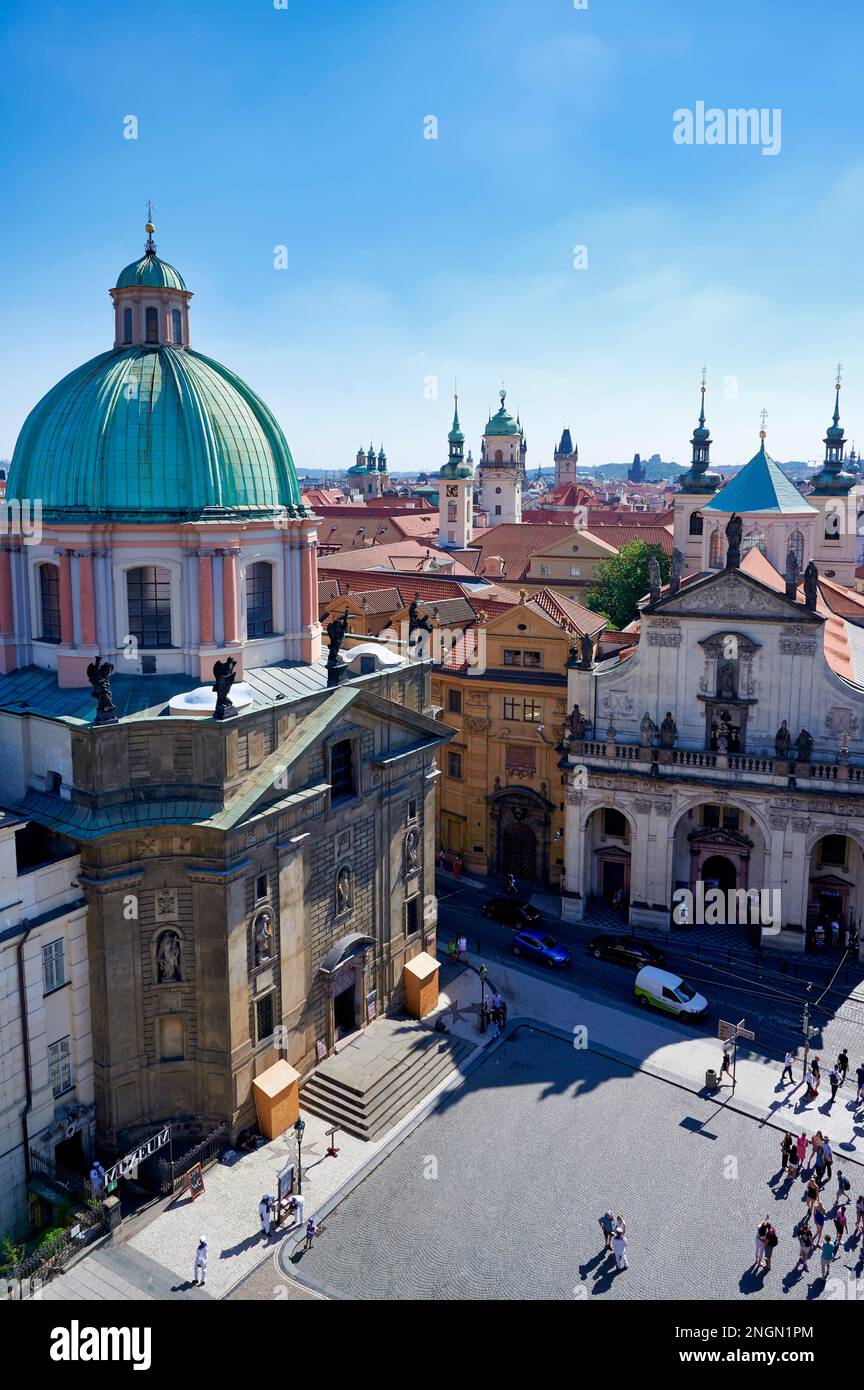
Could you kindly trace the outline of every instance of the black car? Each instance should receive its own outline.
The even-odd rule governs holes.
[[[661,966],[665,959],[664,952],[632,935],[621,935],[603,934],[592,939],[587,947],[590,954],[597,959],[603,959],[640,969],[645,966]]]
[[[529,902],[508,897],[491,899],[480,908],[482,915],[505,926],[514,928],[531,927],[541,919],[541,912]]]

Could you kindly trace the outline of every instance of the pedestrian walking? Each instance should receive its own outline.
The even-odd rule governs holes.
[[[460,855],[457,854],[454,859],[452,869],[453,874],[457,879],[461,877],[463,863]]]
[[[720,1072],[718,1080],[718,1086],[722,1084],[722,1079],[724,1074],[728,1075],[731,1082],[732,1078],[731,1060],[729,1054],[728,1049],[724,1049],[723,1054]]]
[[[511,896],[518,896],[518,887],[514,876],[511,871],[507,877],[506,893]]]
[[[810,1166],[813,1167],[814,1157],[821,1147],[823,1140],[823,1136],[821,1131],[816,1131],[810,1141],[811,1152],[810,1153]]]
[[[821,1073],[820,1060],[818,1056],[814,1056],[811,1063],[811,1067],[815,1078],[817,1092],[821,1083]]]
[[[317,1234],[317,1228],[312,1217],[307,1221],[305,1235],[305,1243],[304,1250],[308,1251],[312,1246],[314,1239]]]
[[[815,1242],[817,1249],[821,1247],[824,1235],[824,1227],[827,1215],[823,1204],[820,1199],[815,1205],[812,1212],[816,1239]]]
[[[467,954],[468,945],[466,936],[464,934],[460,934],[457,940],[457,959],[461,961]]]
[[[272,1216],[272,1208],[273,1198],[265,1193],[262,1197],[258,1205],[258,1212],[261,1225],[261,1230],[265,1239],[269,1238]]]
[[[620,1224],[617,1224],[613,1235],[612,1246],[616,1267],[620,1271],[624,1270],[628,1268],[628,1262],[627,1249],[628,1243],[624,1227]]]
[[[791,1135],[787,1131],[784,1135],[780,1145],[781,1155],[781,1171],[786,1172],[793,1149],[794,1142]]]
[[[843,1170],[838,1168],[837,1178],[838,1184],[838,1194],[837,1198],[838,1202],[847,1203],[850,1199],[849,1194],[851,1190],[851,1185],[848,1179],[843,1172]]]
[[[767,1229],[764,1240],[765,1258],[765,1268],[766,1272],[770,1271],[773,1253],[778,1244],[778,1237],[776,1229],[767,1216],[766,1217]]]
[[[809,1218],[813,1219],[814,1209],[819,1199],[820,1190],[819,1185],[815,1178],[811,1177],[807,1185],[805,1192]]]
[[[195,1256],[193,1275],[193,1282],[197,1285],[204,1286],[206,1281],[206,1275],[208,1248],[206,1236],[202,1234],[200,1237]]]
[[[807,1152],[808,1142],[806,1132],[802,1131],[797,1140],[796,1145],[799,1167],[804,1165]]]
[[[597,1220],[604,1237],[604,1252],[611,1250],[612,1240],[615,1230],[615,1220],[611,1211],[607,1211]]]
[[[847,1233],[848,1225],[845,1206],[838,1203],[835,1207],[833,1217],[836,1233],[837,1246],[839,1250]]]
[[[92,1195],[96,1198],[101,1198],[104,1186],[104,1167],[95,1159],[90,1171],[90,1182],[92,1191]]]
[[[830,1181],[833,1170],[833,1152],[827,1134],[823,1139],[822,1148],[822,1153],[825,1161],[826,1173],[826,1180]]]
[[[443,873],[446,867],[446,857],[445,852],[442,847],[439,851],[438,858],[439,870]]]
[[[827,1168],[824,1147],[821,1147],[817,1152],[813,1170],[815,1179],[821,1188],[822,1183],[827,1180]]]
[[[781,1085],[784,1083],[788,1071],[790,1084],[794,1084],[794,1078],[792,1069],[794,1060],[793,1054],[791,1050],[787,1050],[784,1061],[784,1067],[781,1076]]]
[[[856,1102],[860,1103],[864,1097],[864,1061],[856,1068],[856,1075],[857,1087]]]
[[[805,1100],[810,1101],[814,1099],[818,1093],[818,1089],[815,1076],[811,1068],[807,1068],[804,1079],[806,1088]]]
[[[802,1267],[805,1272],[809,1271],[809,1260],[812,1255],[814,1247],[813,1237],[809,1227],[804,1223],[799,1229],[798,1233],[799,1247],[799,1257],[796,1263],[796,1269]]]
[[[855,1232],[856,1236],[860,1232],[864,1233],[864,1194],[859,1194],[856,1204],[856,1221]]]
[[[849,1061],[848,1054],[845,1048],[839,1054],[835,1065],[841,1076],[844,1084],[846,1080],[849,1067]]]
[[[831,943],[832,949],[836,949],[839,943],[840,926],[838,921],[835,919],[830,922]]]
[[[821,1273],[823,1280],[827,1280],[831,1265],[836,1255],[836,1247],[829,1237],[824,1242],[821,1253]]]
[[[829,1082],[831,1093],[831,1103],[833,1104],[836,1098],[837,1091],[842,1082],[841,1073],[834,1067],[829,1074]]]

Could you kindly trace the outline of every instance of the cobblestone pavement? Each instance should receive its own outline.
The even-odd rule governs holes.
[[[860,1239],[850,1242],[836,1262],[826,1288],[813,1259],[809,1274],[793,1273],[798,1251],[792,1232],[804,1209],[800,1181],[792,1192],[778,1182],[778,1131],[651,1076],[525,1027],[499,1045],[465,1082],[328,1216],[310,1253],[281,1251],[289,1273],[338,1298],[387,1300],[416,1299],[785,1299],[864,1297],[864,1255]],[[607,1207],[627,1217],[630,1269],[617,1274],[611,1257],[604,1257],[596,1219]],[[750,1275],[755,1229],[768,1212],[781,1237],[770,1274]]]

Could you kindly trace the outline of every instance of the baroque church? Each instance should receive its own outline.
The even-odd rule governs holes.
[[[674,500],[674,555],[668,584],[662,585],[656,567],[629,644],[602,662],[573,655],[568,674],[568,726],[561,764],[566,788],[564,915],[581,920],[592,897],[616,903],[635,928],[668,927],[676,889],[702,895],[709,886],[729,895],[769,889],[779,905],[779,920],[761,923],[762,944],[802,950],[812,945],[814,932],[835,920],[851,937],[864,920],[864,599],[855,589],[857,514],[861,504],[860,478],[844,468],[845,436],[840,421],[838,383],[822,468],[804,497],[766,452],[764,429],[756,455],[725,486],[711,469],[704,401],[692,440],[692,459]]]
[[[5,808],[17,823],[35,826],[61,857],[77,852],[86,916],[92,1032],[92,1124],[103,1154],[121,1151],[169,1120],[177,1133],[202,1134],[226,1120],[232,1133],[255,1120],[252,1080],[279,1058],[303,1073],[349,1032],[401,1001],[403,964],[424,949],[435,952],[434,797],[436,752],[452,733],[432,717],[429,664],[364,643],[340,651],[341,627],[323,658],[316,594],[317,519],[303,504],[288,443],[268,407],[235,373],[192,347],[191,293],[179,271],[158,256],[150,223],[144,254],[123,269],[110,291],[113,310],[108,347],[55,385],[27,416],[12,459],[6,500],[41,506],[41,527],[33,537],[5,536],[0,551],[0,761]],[[42,986],[38,952],[24,946],[24,969]],[[375,487],[387,476],[383,450],[374,463]]]

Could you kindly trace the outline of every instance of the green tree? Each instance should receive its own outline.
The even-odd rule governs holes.
[[[618,554],[597,564],[585,598],[586,606],[607,618],[613,630],[621,630],[638,616],[637,602],[648,593],[650,587],[649,574],[649,562],[654,555],[659,563],[662,582],[669,580],[670,560],[659,545],[634,540],[622,546]]]

